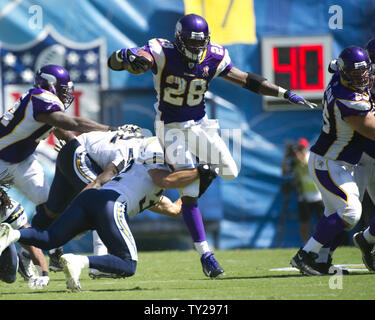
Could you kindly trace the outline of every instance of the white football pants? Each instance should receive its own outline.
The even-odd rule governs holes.
[[[365,184],[364,176],[361,172],[359,165],[351,165],[342,161],[330,160],[311,152],[308,165],[309,171],[321,193],[325,208],[324,215],[328,216],[336,212],[343,220],[347,226],[347,230],[352,229],[358,222],[362,213],[361,196],[364,192]]]
[[[47,201],[50,187],[46,180],[43,168],[34,154],[33,154],[21,162],[15,164],[0,160],[0,180],[1,182],[12,180],[12,185],[21,192],[32,202],[36,205],[38,205]]]
[[[166,124],[162,121],[155,120],[155,132],[164,148],[166,162],[176,171],[195,168],[197,163],[208,163],[218,168],[218,175],[227,180],[235,179],[238,175],[239,171],[237,166],[227,146],[218,133],[219,126],[217,120],[209,120],[206,116],[198,121],[175,122]],[[199,194],[199,180],[197,180],[185,188],[179,189],[181,196],[197,197]]]

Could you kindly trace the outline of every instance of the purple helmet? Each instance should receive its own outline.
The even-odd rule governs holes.
[[[66,109],[70,106],[74,99],[73,90],[73,83],[70,78],[68,71],[64,68],[60,66],[56,65],[45,65],[38,70],[35,75],[34,82],[35,87],[44,89],[56,95],[63,103]]]
[[[371,62],[367,51],[359,47],[355,46],[349,46],[342,51],[339,56],[337,63],[338,68],[341,78],[349,85],[355,88],[360,90],[364,90],[367,88],[371,88],[372,84],[372,79],[373,71]]]
[[[176,46],[180,53],[190,61],[196,63],[200,61],[210,41],[210,33],[208,25],[205,19],[198,15],[193,14],[189,14],[184,16],[178,20],[176,25],[175,32],[175,37],[174,42]]]
[[[370,58],[372,63],[375,64],[375,38],[369,40],[366,45],[365,48]]]

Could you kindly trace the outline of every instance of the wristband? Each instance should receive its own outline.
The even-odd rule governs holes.
[[[287,90],[281,87],[279,87],[278,90],[278,97],[281,98],[285,98],[285,94],[287,91]]]
[[[42,276],[48,276],[49,275],[48,271],[42,271]]]
[[[117,131],[118,129],[118,127],[114,126],[109,126],[108,131]]]

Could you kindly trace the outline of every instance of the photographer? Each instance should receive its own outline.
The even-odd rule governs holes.
[[[303,242],[306,242],[310,236],[309,224],[312,212],[313,212],[317,215],[318,219],[322,216],[324,208],[320,192],[312,179],[308,170],[308,162],[309,152],[308,148],[309,144],[305,138],[299,138],[297,144],[287,144],[282,166],[283,175],[288,175],[292,174],[295,188],[297,193],[297,205],[298,215],[300,222],[300,234]]]

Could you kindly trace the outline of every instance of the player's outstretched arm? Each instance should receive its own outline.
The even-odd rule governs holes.
[[[42,272],[46,272],[48,275],[48,266],[44,255],[41,249],[33,246],[27,245],[22,244],[20,243],[21,246],[29,252],[31,260],[33,261],[34,265],[39,265],[42,271]],[[23,228],[29,228],[32,226],[31,225],[27,223]]]
[[[70,131],[69,131],[59,128],[56,127],[52,132],[55,136],[57,139],[65,141],[67,143],[75,138],[75,135]]]
[[[174,203],[169,198],[165,196],[161,196],[160,201],[148,210],[150,210],[156,213],[162,214],[171,217],[176,218],[180,216],[181,215],[182,203],[181,198],[177,199]]]
[[[94,188],[98,189],[102,186],[107,182],[109,181],[119,173],[119,169],[111,161],[105,168],[102,173],[99,174],[95,180],[85,187],[82,191],[82,192],[88,189]]]
[[[137,75],[142,74],[148,71],[152,66],[154,62],[152,56],[140,48],[136,47],[138,48],[123,49],[115,51],[109,58],[107,64],[109,68],[115,71],[120,71],[125,70],[132,74]]]
[[[164,189],[169,189],[182,188],[187,186],[199,177],[199,173],[197,168],[189,170],[184,170],[172,172],[160,169],[151,169],[148,171],[154,183],[158,186]]]
[[[226,80],[232,83],[240,86],[253,92],[261,95],[278,97],[283,99],[287,99],[290,103],[305,105],[311,108],[315,108],[317,105],[308,101],[289,90],[283,88],[275,84],[271,83],[265,78],[259,75],[250,72],[246,73],[247,72],[242,71],[235,67],[232,67],[226,74],[221,76]]]
[[[49,125],[67,130],[79,132],[101,131],[105,131],[112,130],[110,126],[101,124],[97,122],[87,118],[71,116],[65,113],[60,111],[49,113],[42,113],[35,116],[35,120],[45,123]]]

